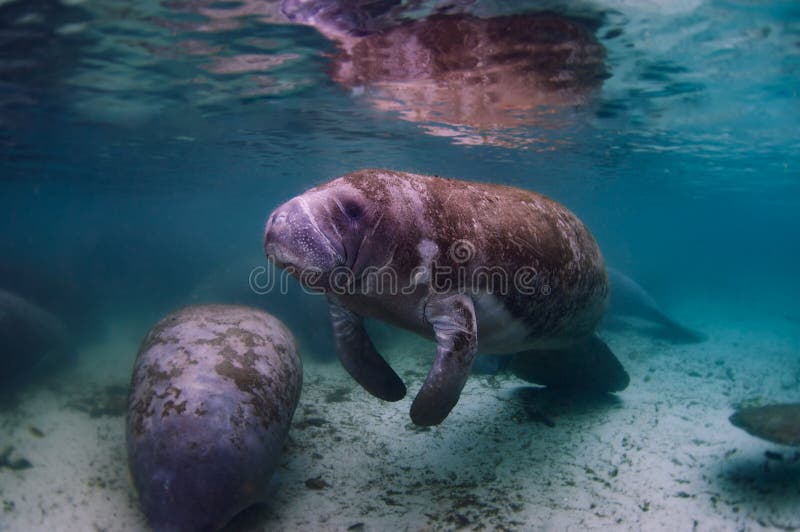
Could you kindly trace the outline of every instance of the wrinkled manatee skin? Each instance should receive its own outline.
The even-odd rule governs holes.
[[[246,307],[221,305],[203,305],[184,308],[168,316],[155,325],[143,342],[134,366],[129,399],[126,436],[130,471],[139,494],[141,507],[153,529],[174,531],[217,530],[245,508],[264,499],[267,485],[276,467],[300,393],[303,369],[292,335],[280,321],[264,312]]]

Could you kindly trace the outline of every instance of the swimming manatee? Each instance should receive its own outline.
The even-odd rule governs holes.
[[[314,188],[276,208],[268,218],[264,240],[266,256],[278,266],[293,272],[305,286],[327,293],[338,354],[343,366],[367,391],[384,400],[397,401],[406,395],[405,384],[376,350],[364,326],[364,317],[376,318],[437,341],[435,360],[411,407],[411,420],[418,425],[439,425],[456,404],[477,354],[516,353],[513,370],[526,380],[555,387],[584,388],[598,393],[623,390],[630,379],[615,356],[594,332],[607,304],[608,290],[604,261],[594,238],[578,218],[561,204],[533,192],[511,187],[377,169],[367,169],[351,173]]]
[[[277,465],[301,390],[302,368],[292,335],[280,321],[264,312],[244,306],[203,305],[183,308],[164,318],[153,327],[144,340],[134,366],[129,399],[126,436],[129,465],[143,512],[154,529],[174,531],[216,531],[249,505],[266,500],[268,483]]]

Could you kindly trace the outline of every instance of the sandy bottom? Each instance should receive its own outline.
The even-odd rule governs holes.
[[[631,374],[631,386],[617,396],[579,399],[556,396],[506,375],[472,376],[457,407],[442,426],[424,430],[411,426],[408,413],[412,396],[396,404],[383,403],[357,388],[337,365],[306,360],[304,387],[270,502],[242,514],[229,530],[532,530],[632,529],[637,530],[800,530],[800,457],[795,449],[777,446],[751,437],[728,423],[733,404],[743,401],[798,400],[800,389],[798,337],[764,324],[754,332],[751,326],[704,327],[710,338],[702,344],[673,345],[630,331],[604,334]],[[0,413],[0,447],[14,446],[10,459],[26,458],[32,466],[20,469],[0,468],[0,530],[146,530],[128,474],[124,444],[124,419],[115,401],[96,391],[111,383],[126,383],[141,332],[120,330],[112,343],[94,346],[83,354],[80,366],[59,378],[58,388],[41,387],[24,395],[17,405]],[[412,339],[385,352],[414,394],[427,371],[429,344]]]

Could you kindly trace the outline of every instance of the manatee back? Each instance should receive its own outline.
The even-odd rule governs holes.
[[[300,393],[302,368],[292,335],[277,319],[259,310],[239,306],[204,305],[184,308],[168,316],[155,325],[144,340],[136,361],[132,377],[127,424],[127,440],[129,464],[143,510],[153,528],[173,530],[216,530],[248,506],[262,499],[268,482],[276,467]]]
[[[608,289],[604,260],[595,239],[578,217],[563,205],[538,193],[514,187],[458,180],[380,169],[364,169],[344,176],[322,187],[335,187],[341,182],[354,187],[373,202],[381,212],[391,212],[392,224],[384,224],[380,240],[392,243],[395,249],[390,266],[404,276],[418,267],[438,266],[435,289],[450,287],[474,293],[489,292],[502,297],[502,306],[512,317],[524,320],[530,337],[584,337],[593,331],[605,311]]]

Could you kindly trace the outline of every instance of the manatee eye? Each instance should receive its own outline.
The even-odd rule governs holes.
[[[350,201],[343,204],[345,214],[352,220],[356,220],[360,218],[363,214],[363,209],[358,203]]]

